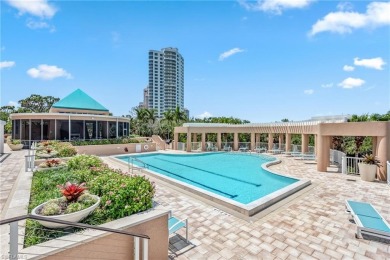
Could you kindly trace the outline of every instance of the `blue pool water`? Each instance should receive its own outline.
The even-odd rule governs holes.
[[[149,169],[155,172],[186,183],[208,191],[241,203],[247,204],[280,189],[298,181],[297,179],[282,176],[271,173],[262,169],[260,165],[266,162],[275,160],[275,158],[263,156],[243,154],[221,153],[214,153],[190,155],[166,154],[160,154],[159,153],[142,155],[132,156],[147,164]],[[129,156],[121,156],[117,158],[127,162]],[[134,160],[134,165],[143,166],[141,163]]]

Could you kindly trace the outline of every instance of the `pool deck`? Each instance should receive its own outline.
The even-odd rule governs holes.
[[[345,210],[345,200],[350,198],[372,203],[385,219],[390,223],[390,186],[384,183],[361,181],[359,177],[349,176],[331,172],[316,172],[316,164],[307,164],[303,161],[280,155],[276,155],[283,163],[269,167],[273,171],[297,178],[312,179],[312,185],[278,204],[253,217],[247,218],[238,216],[233,213],[219,209],[190,194],[181,192],[175,188],[156,179],[156,192],[155,201],[173,211],[174,215],[180,218],[189,218],[189,245],[183,240],[185,230],[178,231],[181,236],[171,236],[169,255],[171,259],[390,259],[390,243],[371,238],[361,239],[355,239],[356,225],[349,221],[349,217]],[[2,216],[8,215],[10,200],[18,194],[14,192],[17,178],[24,172],[23,163],[25,152],[13,152],[1,165],[1,180],[0,184]],[[104,161],[114,168],[120,168],[127,172],[127,167],[120,164],[105,156]]]
[[[390,244],[385,241],[379,241],[375,239],[355,239],[356,225],[349,221],[349,216],[345,211],[345,200],[351,198],[372,203],[382,215],[386,219],[390,222],[390,186],[384,183],[361,181],[359,177],[343,175],[335,172],[317,172],[315,164],[280,155],[276,155],[282,162],[276,165],[270,166],[270,170],[297,178],[312,179],[312,185],[295,195],[284,203],[272,208],[256,217],[244,218],[217,208],[187,193],[181,192],[174,187],[152,178],[156,183],[157,190],[155,200],[159,203],[172,210],[173,214],[181,218],[189,218],[189,237],[191,244],[186,244],[184,240],[178,236],[172,236],[170,240],[170,258],[175,259],[390,259]],[[108,158],[103,158],[111,167],[121,168],[127,172],[127,167],[122,166]],[[179,235],[184,236],[184,231]]]

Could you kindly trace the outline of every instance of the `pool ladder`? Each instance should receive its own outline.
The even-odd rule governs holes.
[[[131,166],[131,174],[133,174],[134,168],[137,170],[141,171],[141,173],[143,168],[146,169],[148,168],[146,163],[141,160],[138,159],[134,157],[128,157],[128,172],[130,172],[130,164]],[[136,161],[142,164],[144,166],[140,167],[135,167],[134,165],[134,161]]]

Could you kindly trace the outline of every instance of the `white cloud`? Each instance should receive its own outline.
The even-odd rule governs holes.
[[[18,103],[14,101],[9,101],[7,105],[10,106],[12,106],[17,107],[18,105]]]
[[[338,2],[337,9],[340,11],[351,11],[353,10],[353,6],[351,2],[340,2],[339,4]]]
[[[312,89],[306,89],[308,90],[304,90],[304,94],[309,95],[313,94],[314,92],[314,90]]]
[[[353,66],[345,65],[343,67],[344,72],[345,71],[354,71],[355,68]]]
[[[326,15],[323,19],[319,20],[313,25],[309,35],[313,36],[318,33],[327,31],[340,34],[349,33],[356,29],[365,28],[373,28],[390,24],[390,2],[371,2],[367,7],[366,13],[361,13],[349,11],[344,11],[332,12]]]
[[[9,68],[13,67],[13,65],[14,67],[16,63],[13,61],[1,61],[0,64],[0,69]]]
[[[72,79],[72,75],[67,72],[63,69],[56,66],[52,66],[44,64],[40,64],[37,68],[30,68],[27,72],[27,74],[33,78],[37,78],[45,80],[49,80],[60,77],[64,77],[68,79]]]
[[[357,57],[355,58],[354,59],[354,65],[359,66],[368,67],[366,68],[371,68],[379,70],[383,70],[383,66],[386,64],[381,57],[374,58],[370,59],[360,59]],[[390,17],[390,12],[389,15]]]
[[[208,118],[214,116],[212,114],[206,111],[205,112],[195,117],[197,118],[204,119],[204,118]]]
[[[242,52],[244,52],[244,50],[239,48],[234,48],[232,49],[222,53],[219,57],[219,61],[222,61],[227,58],[235,54]]]
[[[321,87],[324,88],[331,88],[335,85],[332,83],[328,83],[326,84],[322,84]]]
[[[0,69],[7,68],[9,68],[15,66],[16,63],[13,61],[4,61],[0,62]]]
[[[239,0],[239,4],[246,9],[252,11],[260,11],[269,12],[280,15],[285,9],[303,8],[309,5],[314,0],[258,0],[254,3],[251,3],[245,0]]]
[[[57,10],[53,5],[49,4],[47,0],[6,0],[7,3],[13,7],[17,9],[18,9],[20,15],[27,13],[31,15],[36,16],[42,18],[47,18],[49,19],[53,17],[57,11]]]
[[[50,30],[50,32],[55,32],[55,27],[51,25],[46,22],[42,21],[37,21],[30,19],[28,19],[26,25],[31,29],[46,29],[46,28]]]
[[[347,89],[351,89],[362,86],[365,82],[365,81],[359,78],[354,78],[348,77],[350,78],[347,78],[340,83],[338,85],[342,87],[343,88]]]

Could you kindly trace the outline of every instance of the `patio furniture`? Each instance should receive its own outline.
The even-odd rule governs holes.
[[[224,145],[224,146],[223,150],[226,151],[230,152],[232,149],[230,145]]]
[[[349,212],[353,218],[357,226],[357,230],[356,235],[357,238],[362,238],[362,234],[370,235],[371,236],[380,238],[389,239],[390,241],[390,225],[379,213],[370,203],[353,201],[351,200],[346,200],[346,204],[345,204],[347,212]]]
[[[188,244],[188,219],[185,219],[181,220],[171,215],[168,220],[168,223],[169,235],[175,233],[182,228],[185,228],[186,230],[186,241]]]
[[[267,152],[267,149],[265,148],[258,148],[260,147],[256,148],[255,147],[254,152],[258,153]]]

